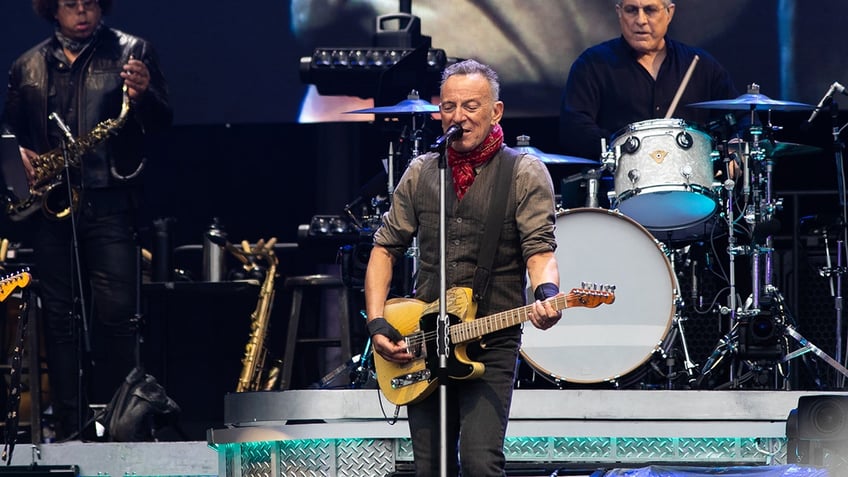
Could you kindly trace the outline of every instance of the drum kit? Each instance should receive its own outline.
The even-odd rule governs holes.
[[[586,189],[585,204],[572,208],[562,207],[556,217],[557,260],[562,284],[588,282],[616,284],[615,306],[592,309],[574,309],[555,327],[545,332],[525,326],[521,355],[533,372],[555,386],[697,388],[716,387],[714,378],[721,363],[728,363],[726,387],[741,387],[764,369],[776,376],[785,374],[784,362],[793,357],[787,351],[790,337],[821,357],[823,352],[803,338],[783,317],[784,300],[772,280],[772,235],[777,232],[777,215],[783,201],[773,196],[772,177],[776,158],[819,153],[821,148],[773,140],[770,112],[813,110],[812,105],[771,99],[751,84],[748,93],[734,99],[693,103],[690,107],[730,112],[724,118],[750,113],[749,125],[724,136],[678,119],[652,119],[630,124],[614,134],[599,161],[545,153],[529,145],[529,136],[519,136],[515,147],[551,165],[577,165],[585,170],[563,180],[563,184],[579,181]],[[691,357],[684,327],[689,311],[723,316],[722,335],[704,363],[696,363]],[[411,156],[417,155],[424,121],[439,108],[418,98],[414,90],[407,99],[395,105],[358,110],[349,113],[413,117]],[[713,273],[726,282],[704,306],[697,290],[698,273],[710,262],[719,270]],[[737,295],[735,260],[738,255],[750,258],[751,295],[742,305]],[[754,327],[780,331],[765,352],[745,340]],[[697,241],[717,255],[716,241],[727,240],[726,256],[696,258],[689,255]],[[389,199],[399,173],[390,148],[387,164]],[[602,180],[611,176],[613,185],[606,198],[600,197]],[[681,279],[692,289],[689,304],[681,295]],[[848,370],[833,358],[825,360],[847,377]],[[757,112],[768,112],[767,126],[761,125]],[[645,377],[652,368],[660,381],[648,382]],[[736,376],[747,365],[751,372]]]
[[[815,109],[811,105],[770,99],[753,84],[748,93],[735,99],[694,103],[691,107],[752,114],[748,125],[730,137],[718,137],[680,119],[653,119],[630,124],[615,134],[594,168],[563,180],[583,182],[587,191],[586,206],[560,209],[557,221],[557,256],[561,283],[598,282],[616,284],[615,305],[593,310],[574,309],[555,327],[547,331],[525,328],[521,354],[533,371],[558,387],[593,385],[618,388],[711,389],[753,387],[788,387],[786,361],[812,350],[845,377],[848,372],[837,355],[835,360],[800,335],[787,318],[787,306],[773,280],[773,236],[780,228],[776,217],[783,200],[773,196],[772,177],[776,158],[821,152],[817,147],[776,141],[764,133],[755,112],[766,111],[771,129],[771,111],[798,111]],[[684,329],[689,313],[720,315],[722,334],[702,364],[694,362]],[[698,288],[699,275],[706,263],[713,263],[719,277],[726,282],[704,309]],[[738,299],[735,258],[749,258],[751,294],[744,302]],[[605,175],[613,176],[614,189],[608,192],[610,208],[600,208],[597,182]],[[705,245],[702,251],[713,256],[694,257],[695,243]],[[719,239],[726,240],[726,256],[716,250]],[[791,354],[788,349],[794,339],[802,348]],[[681,279],[692,294],[681,292]]]

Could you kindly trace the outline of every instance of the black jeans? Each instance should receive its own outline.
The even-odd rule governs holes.
[[[101,381],[97,387],[114,391],[136,363],[137,329],[135,314],[137,271],[134,201],[129,190],[94,190],[83,193],[77,220],[78,248],[87,307],[96,316],[88,317],[89,332],[94,318],[103,326],[102,355],[105,359],[94,364]],[[86,377],[81,341],[83,327],[79,319],[79,292],[70,218],[57,221],[40,217],[41,222],[35,241],[36,274],[39,280],[45,319],[45,337],[52,403],[60,428],[58,437],[67,437],[79,430],[79,425],[87,416],[88,399],[85,382],[80,389],[79,373]]]
[[[449,476],[457,476],[459,467],[465,477],[505,476],[505,458],[503,447],[514,385],[516,362],[520,345],[520,328],[513,327],[483,338],[484,350],[476,343],[469,344],[467,349],[470,360],[483,362],[485,370],[481,378],[470,380],[450,380],[447,389],[447,467]],[[416,475],[421,477],[439,475],[440,465],[440,452],[439,391],[438,389],[421,402],[407,407],[416,471]]]

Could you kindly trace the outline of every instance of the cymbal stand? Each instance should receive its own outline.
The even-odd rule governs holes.
[[[751,242],[748,249],[751,257],[751,295],[745,304],[742,313],[751,320],[761,314],[764,301],[772,305],[779,292],[773,281],[773,254],[774,250],[773,235],[780,227],[780,223],[775,217],[776,212],[782,209],[783,203],[782,199],[773,198],[773,185],[774,158],[768,155],[761,145],[762,127],[754,125],[753,110],[749,132],[752,138],[752,146],[744,168],[746,188],[750,184],[751,202],[745,210],[745,221],[751,226]],[[783,327],[782,316],[769,316],[772,326]],[[777,380],[774,386],[779,387]],[[774,379],[778,379],[777,373]]]
[[[762,291],[773,288],[773,242],[772,233],[779,225],[774,218],[774,213],[782,207],[782,199],[775,200],[772,195],[772,180],[774,161],[772,157],[766,157],[765,151],[760,145],[761,128],[757,126],[752,126],[749,131],[753,139],[749,157],[744,171],[745,175],[745,184],[752,183],[751,191],[752,197],[751,203],[745,212],[745,221],[752,226],[752,239],[750,248],[751,258],[752,292],[750,308],[758,309],[761,302]],[[764,255],[764,261],[759,259]],[[763,165],[765,173],[763,176]]]
[[[735,221],[733,192],[735,187],[735,182],[732,178],[729,165],[730,157],[725,158],[726,179],[722,185],[726,192],[726,201],[725,205],[726,221],[728,225],[728,271],[729,285],[728,306],[720,308],[720,314],[729,315],[729,331],[720,341],[717,347],[704,365],[698,384],[705,377],[725,354],[733,349],[734,342],[732,334],[736,331],[737,319],[737,310],[735,272],[735,256],[745,252],[744,247],[737,246],[737,240],[734,229]],[[734,366],[729,366],[731,382],[735,379],[735,371]]]
[[[426,123],[426,114],[417,113],[412,115],[412,147],[409,160],[408,162],[422,153],[423,130]],[[411,260],[411,284],[408,290],[409,294],[414,296],[416,277],[418,276],[419,264],[419,256],[420,258],[418,236],[413,237],[412,242],[405,255]]]
[[[729,315],[729,321],[728,331],[721,339],[705,362],[698,377],[695,381],[695,386],[700,388],[703,382],[725,357],[730,352],[736,348],[737,316],[736,286],[735,275],[735,256],[747,253],[746,247],[737,245],[737,239],[735,234],[734,191],[736,184],[731,173],[730,162],[734,160],[726,146],[724,150],[725,175],[726,179],[721,186],[726,192],[725,209],[725,220],[728,226],[728,277],[729,291],[727,305],[719,307],[719,314],[724,315]],[[735,382],[735,368],[731,363],[729,370],[731,382]]]

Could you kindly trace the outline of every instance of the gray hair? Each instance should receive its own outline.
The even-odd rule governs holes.
[[[449,66],[442,72],[441,83],[441,88],[449,77],[457,75],[464,75],[479,74],[485,77],[489,84],[492,92],[493,100],[499,101],[499,92],[500,88],[498,74],[489,66],[472,59],[467,59]]]
[[[670,7],[670,5],[674,2],[671,0],[661,0],[663,4],[664,4],[666,8]],[[613,0],[613,1],[616,6],[620,6],[621,5],[623,0]]]

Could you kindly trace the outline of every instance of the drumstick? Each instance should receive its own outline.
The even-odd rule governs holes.
[[[679,87],[667,112],[665,116],[665,119],[671,118],[682,95],[689,81],[697,63],[699,60],[699,55],[695,55]]]

